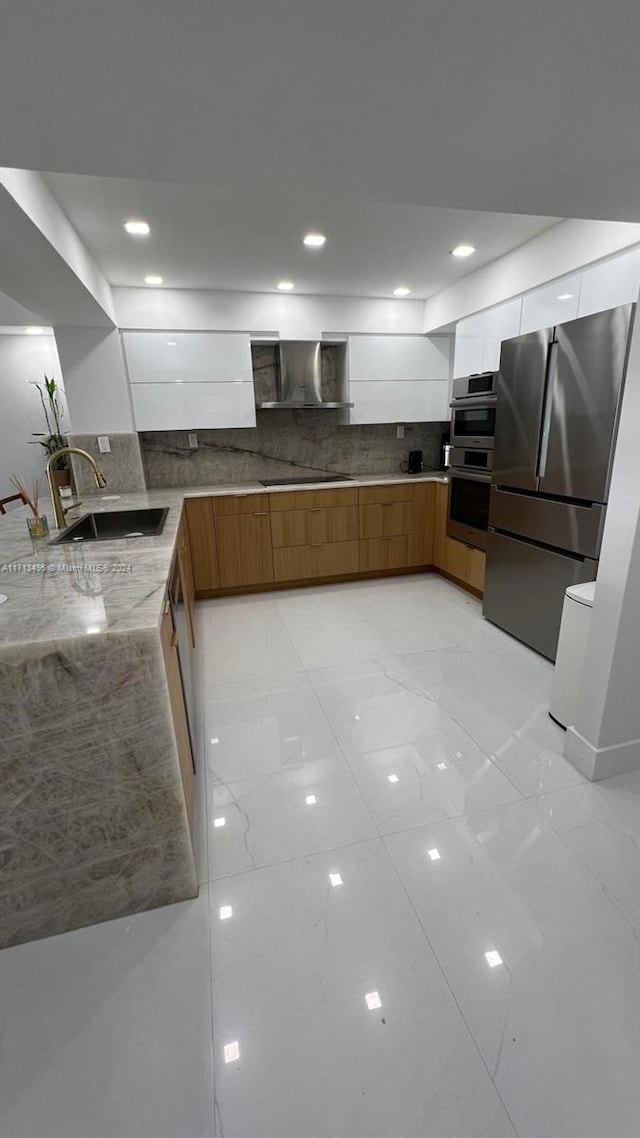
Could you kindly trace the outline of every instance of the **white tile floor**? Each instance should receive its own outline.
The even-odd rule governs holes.
[[[638,1138],[640,1122],[640,774],[589,785],[561,757],[563,734],[546,716],[552,667],[481,619],[479,603],[443,580],[427,575],[200,604],[199,610],[201,790],[198,841],[202,886],[199,900],[0,952],[0,1135],[5,1138],[514,1138]]]

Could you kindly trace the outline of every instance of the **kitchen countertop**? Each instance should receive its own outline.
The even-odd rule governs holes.
[[[0,595],[7,598],[0,606],[0,648],[95,635],[157,628],[171,564],[182,504],[186,497],[292,492],[308,489],[329,489],[430,481],[447,482],[444,472],[428,472],[412,476],[404,474],[356,476],[347,481],[264,488],[258,481],[236,484],[156,489],[144,492],[114,495],[107,492],[86,497],[68,514],[68,525],[90,511],[133,509],[148,506],[169,506],[169,511],[161,536],[93,542],[75,545],[55,545],[45,542],[32,543],[26,530],[27,508],[18,508],[0,519]],[[53,512],[50,502],[45,499],[44,510],[52,522]]]

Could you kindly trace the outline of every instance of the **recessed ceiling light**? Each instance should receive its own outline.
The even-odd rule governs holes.
[[[559,294],[557,298],[559,300],[566,300],[571,299],[573,298],[575,294],[565,293],[561,294]]]
[[[162,276],[154,274],[148,274],[144,279],[146,284],[151,285],[162,285],[163,281]]]
[[[494,968],[502,964],[503,961],[499,953],[495,950],[490,950],[485,953],[485,957],[490,968]]]
[[[294,289],[294,283],[289,280],[282,280],[277,284],[277,288],[282,291],[289,291]]]
[[[393,290],[393,295],[397,297],[405,297],[411,293],[411,289],[405,286],[399,286]]]
[[[37,326],[30,326],[25,328],[25,332],[29,335],[40,335],[44,334],[44,328]]]
[[[337,873],[330,873],[329,876],[330,882],[332,887],[336,887],[343,884],[343,880],[340,874],[336,872]]]
[[[219,910],[219,920],[226,920],[231,918],[233,913],[232,906],[228,905],[222,905]]]
[[[175,341],[167,341],[167,346],[173,347],[177,346],[177,342]],[[212,743],[217,742],[219,741],[216,738],[215,740],[211,740]]]
[[[453,248],[451,254],[456,257],[463,258],[468,257],[476,251],[476,247],[472,245],[463,243]]]
[[[226,820],[224,816],[221,816],[214,818],[214,827],[217,828],[224,827],[226,823]]]
[[[398,783],[399,779],[399,777],[395,773],[387,776],[389,782],[393,784]]]
[[[429,857],[432,861],[440,860],[441,856],[438,849],[434,847],[428,850],[427,853]]]
[[[240,1055],[239,1041],[234,1041],[224,1045],[224,1059],[225,1063],[233,1062],[238,1060]]]
[[[305,235],[303,242],[305,246],[318,248],[323,246],[326,241],[325,235],[317,232],[312,232]]]
[[[308,805],[312,805],[316,804],[316,796],[313,794],[311,794],[305,797],[305,803]]]
[[[150,230],[150,226],[147,222],[140,220],[130,220],[124,223],[124,227],[127,233],[131,235],[145,236],[149,234]]]
[[[366,1004],[369,1010],[373,1010],[381,1008],[381,1000],[378,991],[373,991],[365,995]]]

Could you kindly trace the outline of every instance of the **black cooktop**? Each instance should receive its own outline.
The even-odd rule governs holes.
[[[333,475],[321,476],[308,476],[304,477],[275,479],[260,480],[260,484],[266,487],[274,487],[292,485],[312,484],[334,482],[349,481],[353,480],[349,476],[338,474]]]

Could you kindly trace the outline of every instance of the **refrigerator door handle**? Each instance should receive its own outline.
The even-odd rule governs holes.
[[[557,373],[558,345],[557,340],[550,343],[547,370],[547,378],[545,390],[545,398],[541,437],[536,474],[539,480],[544,477],[546,470],[553,405],[553,399]]]

